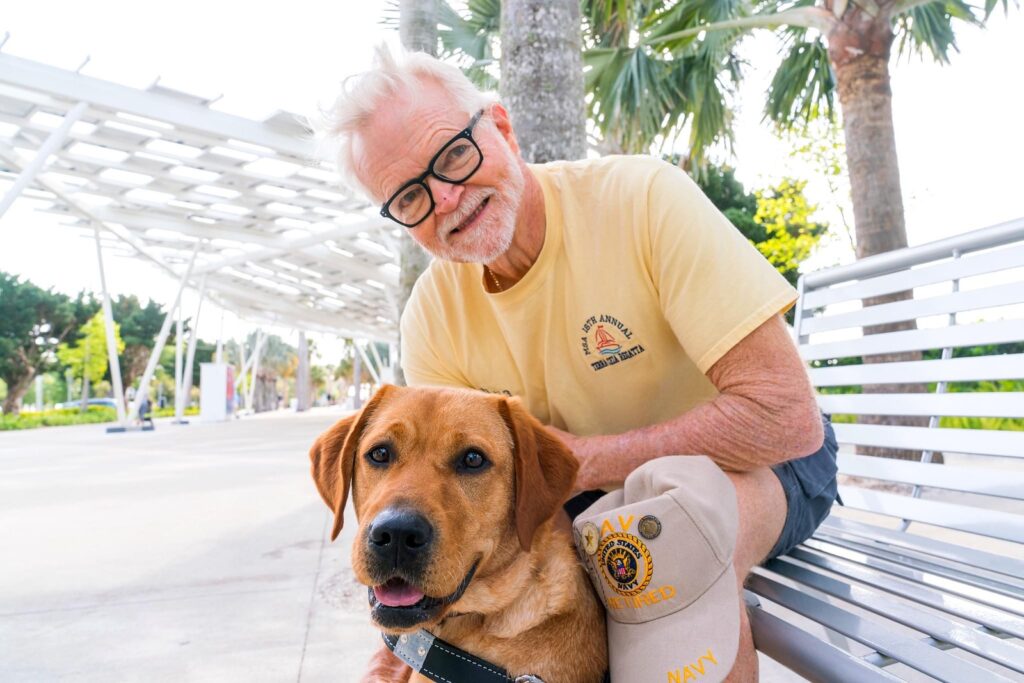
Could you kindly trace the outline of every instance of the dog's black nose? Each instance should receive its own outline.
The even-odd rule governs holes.
[[[387,509],[379,514],[372,522],[368,531],[368,544],[371,550],[383,560],[390,560],[396,567],[407,561],[417,559],[429,550],[433,536],[433,528],[427,519],[417,512],[406,509]]]

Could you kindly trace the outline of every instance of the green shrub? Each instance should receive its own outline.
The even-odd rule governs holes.
[[[30,429],[41,427],[101,423],[116,421],[117,417],[115,409],[102,406],[90,406],[87,412],[83,414],[76,408],[56,410],[48,410],[41,412],[23,411],[18,415],[0,415],[0,431]]]

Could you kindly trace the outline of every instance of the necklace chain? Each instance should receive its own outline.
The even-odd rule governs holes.
[[[504,290],[494,273],[488,266],[484,265],[484,270],[488,273],[498,292],[503,292]]]

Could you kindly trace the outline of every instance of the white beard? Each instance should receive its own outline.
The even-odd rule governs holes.
[[[496,260],[510,248],[515,230],[517,212],[525,189],[525,179],[521,168],[513,158],[510,162],[510,172],[501,190],[489,188],[467,188],[461,199],[460,206],[456,212],[445,217],[438,229],[440,246],[432,253],[435,257],[449,261],[467,263],[490,263]],[[466,220],[488,196],[490,200],[485,210],[485,215],[481,216],[468,234],[452,233],[451,229]]]

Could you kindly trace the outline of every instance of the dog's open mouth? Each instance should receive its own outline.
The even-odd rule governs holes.
[[[386,582],[369,588],[368,592],[369,604],[375,620],[383,626],[393,628],[410,628],[427,621],[438,615],[443,608],[458,601],[468,587],[478,567],[479,559],[473,565],[455,591],[447,596],[439,597],[427,596],[417,587],[399,577],[393,577]]]

